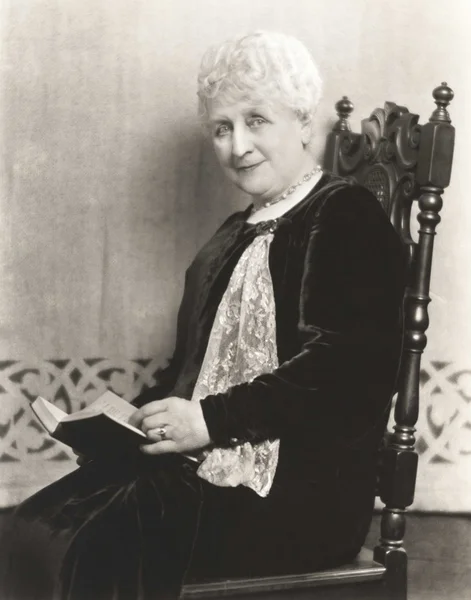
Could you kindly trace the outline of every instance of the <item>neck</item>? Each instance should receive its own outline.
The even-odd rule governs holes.
[[[322,176],[322,169],[311,178],[309,182],[302,186],[298,187],[296,191],[285,199],[268,206],[269,207],[263,206],[260,208],[253,207],[251,212],[246,221],[253,224],[263,221],[275,220],[281,217],[304,199],[317,184]]]
[[[308,189],[312,187],[313,180],[322,171],[320,166],[315,166],[309,165],[309,168],[303,170],[299,175],[282,193],[270,198],[264,197],[252,197],[253,205],[253,210],[256,211],[266,208],[283,201],[288,200],[294,200],[299,197],[303,197]]]

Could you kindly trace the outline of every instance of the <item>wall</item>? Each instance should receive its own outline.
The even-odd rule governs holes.
[[[204,48],[233,34],[259,28],[282,30],[300,37],[312,51],[325,78],[324,102],[318,114],[316,152],[321,155],[324,138],[334,118],[333,104],[346,93],[355,104],[352,126],[389,98],[428,118],[434,107],[430,91],[445,79],[457,93],[449,111],[458,130],[452,186],[446,192],[433,275],[432,325],[424,368],[424,384],[421,429],[423,458],[416,507],[426,509],[470,510],[471,505],[470,474],[471,326],[471,285],[464,274],[469,272],[471,207],[465,191],[469,154],[470,123],[466,113],[471,81],[466,58],[470,56],[468,21],[471,11],[468,0],[395,0],[297,0],[295,8],[289,0],[197,0],[0,0],[1,60],[0,320],[0,460],[4,506],[15,501],[72,466],[63,449],[50,445],[31,421],[26,401],[37,393],[49,394],[68,410],[109,384],[129,398],[143,382],[151,382],[154,371],[172,352],[175,319],[185,266],[216,225],[244,201],[222,178],[195,122],[195,76]]]

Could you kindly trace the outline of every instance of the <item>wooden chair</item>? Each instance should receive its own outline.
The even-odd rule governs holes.
[[[324,165],[326,169],[343,176],[351,177],[371,190],[379,200],[406,244],[409,252],[409,279],[404,301],[405,335],[402,363],[394,415],[395,421],[394,431],[386,435],[384,446],[380,451],[378,479],[378,493],[384,505],[381,523],[381,537],[373,552],[364,549],[354,562],[343,567],[310,574],[219,581],[185,586],[182,596],[185,600],[229,596],[234,600],[251,597],[263,593],[271,600],[294,599],[370,599],[407,600],[407,555],[403,545],[406,522],[406,509],[413,503],[418,459],[415,449],[415,425],[418,417],[420,360],[427,341],[425,333],[429,324],[427,308],[430,301],[429,290],[435,229],[439,222],[443,190],[449,185],[454,145],[454,131],[447,109],[454,94],[445,82],[432,91],[437,106],[427,124],[420,125],[418,115],[409,112],[407,108],[388,102],[361,122],[361,133],[352,133],[348,120],[354,106],[346,96],[336,104],[338,119],[327,139]],[[418,241],[414,242],[410,232],[411,210],[414,201],[418,202]]]

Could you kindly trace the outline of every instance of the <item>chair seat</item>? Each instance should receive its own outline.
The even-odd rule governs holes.
[[[262,593],[303,589],[321,586],[380,580],[386,572],[386,568],[373,560],[373,552],[364,547],[354,561],[343,566],[311,573],[265,577],[243,578],[223,580],[217,580],[208,582],[191,584],[184,586],[181,598],[185,600],[201,598],[219,598],[229,596],[245,596]]]

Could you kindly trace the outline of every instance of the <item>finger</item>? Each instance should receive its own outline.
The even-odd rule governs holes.
[[[178,452],[177,445],[173,440],[166,440],[151,444],[141,445],[140,448],[143,453],[150,455],[155,455],[169,453],[173,453]]]
[[[172,433],[172,428],[167,426],[159,427],[149,430],[146,433],[147,438],[153,442],[159,442],[167,440],[174,440]]]
[[[138,409],[131,415],[128,421],[130,425],[135,426],[133,427],[139,428],[143,418],[142,409]]]
[[[164,427],[167,428],[170,426],[168,418],[166,418],[166,415],[153,415],[149,417],[145,417],[141,423],[140,427],[143,432],[147,434],[151,430],[152,430]]]
[[[140,427],[140,425],[143,419],[154,414],[165,412],[167,410],[167,406],[166,402],[162,400],[163,401],[155,401],[151,402],[136,410],[131,416],[129,420],[130,424],[136,427]]]

